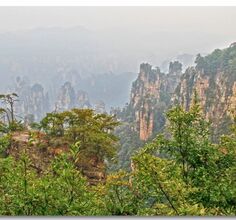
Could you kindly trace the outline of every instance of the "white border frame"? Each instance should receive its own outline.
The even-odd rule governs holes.
[[[0,6],[236,6],[236,0],[0,0]],[[65,217],[54,216],[50,217],[46,216],[44,217],[40,216],[36,217],[29,216],[25,217],[19,217],[21,216],[16,217],[10,216],[12,217],[1,217],[1,219],[16,219],[14,218],[23,219],[71,219],[97,219],[95,218],[102,219],[128,219],[132,218],[139,219],[149,219],[144,217],[136,217],[132,216],[128,217],[121,216],[119,217],[115,216],[93,217]],[[164,217],[159,216],[155,217],[150,217],[148,218],[155,219],[205,219],[210,217],[193,217],[195,216],[187,217],[188,216],[182,217]],[[235,217],[214,217],[212,218],[225,219],[231,218],[235,219]]]
[[[0,0],[0,6],[236,6],[236,1],[234,0],[179,0],[40,0]]]

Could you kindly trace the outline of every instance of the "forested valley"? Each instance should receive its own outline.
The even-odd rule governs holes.
[[[81,107],[70,107],[70,97],[65,97],[66,103],[62,99],[61,106],[66,109],[56,109],[35,121],[32,114],[22,118],[17,114],[18,104],[22,97],[16,92],[1,94],[0,123],[0,216],[168,216],[236,216],[236,210],[236,42],[224,49],[217,49],[205,56],[197,55],[194,66],[188,67],[184,72],[179,61],[169,62],[169,73],[162,72],[158,66],[154,68],[148,63],[141,64],[137,78],[132,85],[129,103],[122,108],[114,108],[108,113],[104,111],[96,111],[88,105]],[[61,95],[70,90],[71,85],[67,83]],[[32,97],[37,101],[39,97],[34,93]],[[41,110],[44,102],[38,102]]]

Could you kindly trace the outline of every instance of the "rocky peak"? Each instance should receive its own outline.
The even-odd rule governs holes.
[[[174,75],[181,75],[182,73],[182,64],[178,61],[173,61],[175,62],[170,62],[169,67],[169,74]]]
[[[74,107],[75,107],[76,99],[75,91],[70,82],[67,82],[60,88],[57,100],[56,105],[57,110],[62,111],[70,109]]]
[[[182,74],[182,64],[178,61],[173,61],[175,62],[170,62],[169,67],[169,71],[167,75],[166,76],[166,94],[173,94],[177,86],[180,81],[180,78]]]
[[[16,86],[12,89],[18,94],[19,98],[19,102],[16,103],[16,110],[17,116],[20,116],[21,118],[25,118],[29,116],[30,115],[34,115],[34,120],[38,121],[48,112],[50,107],[49,104],[49,100],[47,92],[45,95],[44,89],[42,85],[37,83],[31,86],[28,80],[20,77],[17,77],[15,85]]]
[[[77,92],[77,96],[78,106],[80,108],[91,108],[91,105],[89,99],[88,93],[86,93],[86,92],[82,90],[78,90]]]
[[[96,100],[94,108],[95,112],[100,114],[101,113],[106,113],[106,107],[105,103],[101,100],[97,101]]]
[[[90,104],[88,95],[85,91],[81,90],[79,90],[76,92],[74,88],[71,84],[70,82],[66,82],[60,89],[56,104],[56,106],[57,110],[62,111],[68,110],[74,108],[91,108],[91,104]]]
[[[29,105],[30,109],[29,113],[32,114],[35,112],[37,112],[36,116],[34,117],[37,121],[41,119],[41,118],[45,116],[45,113],[49,111],[49,102],[48,93],[45,94],[44,89],[42,86],[42,85],[35,83],[31,88],[30,97],[30,101],[31,105],[30,106]]]
[[[176,87],[179,81],[181,73],[182,68],[182,64],[177,61],[170,64],[170,72],[167,74],[162,73],[158,67],[154,68],[148,63],[144,63],[140,65],[140,71],[137,79],[132,85],[130,103],[127,108],[131,111],[136,122],[136,129],[139,134],[140,140],[146,140],[152,136],[155,131],[159,129],[162,125],[164,120],[162,116],[164,110],[169,103],[171,94]],[[161,116],[157,121],[156,119],[157,115]]]
[[[196,67],[188,68],[182,77],[173,97],[173,102],[181,104],[187,110],[190,106],[196,91],[204,116],[211,121],[214,128],[214,136],[216,139],[219,134],[226,133],[228,125],[231,123],[233,114],[235,114],[236,104],[236,73],[235,75],[236,67],[236,46],[231,46],[222,50],[217,49],[210,54],[204,57],[198,54],[196,60]]]

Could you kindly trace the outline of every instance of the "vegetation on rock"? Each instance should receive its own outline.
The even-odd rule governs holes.
[[[159,135],[152,141],[136,152],[132,157],[130,171],[119,171],[107,174],[106,180],[91,183],[91,172],[98,172],[98,162],[106,166],[106,160],[115,156],[115,144],[117,139],[112,132],[118,124],[113,117],[103,114],[95,114],[92,110],[79,109],[58,113],[50,113],[42,120],[38,126],[39,131],[24,131],[27,135],[23,136],[22,131],[8,131],[7,135],[2,133],[0,141],[2,157],[0,159],[0,215],[34,215],[67,216],[134,215],[139,216],[168,215],[192,215],[196,216],[227,215],[235,215],[236,183],[235,175],[236,165],[235,159],[236,153],[236,117],[231,135],[223,135],[219,144],[212,143],[210,139],[209,123],[205,120],[196,96],[188,112],[178,105],[166,113],[167,121],[166,131]],[[32,157],[40,151],[44,157],[48,157],[47,166],[43,166],[40,173],[35,164],[42,162],[42,158]],[[49,155],[50,150],[66,143],[66,148],[62,148],[57,154]],[[96,162],[89,168],[84,165],[90,164],[89,159],[96,157]],[[21,151],[13,154],[16,141]],[[47,145],[42,150],[42,144]]]

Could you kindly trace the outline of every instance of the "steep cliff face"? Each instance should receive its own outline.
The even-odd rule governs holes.
[[[57,100],[55,104],[56,108],[56,110],[61,111],[70,110],[68,109],[77,108],[92,108],[92,106],[89,99],[88,93],[82,90],[80,90],[76,91],[70,82],[66,82],[60,89],[58,93],[59,94]]]
[[[76,92],[74,88],[71,84],[70,82],[66,82],[60,89],[58,93],[58,97],[56,103],[56,109],[60,111],[63,111],[68,110],[74,108],[91,108],[91,104],[90,104],[88,95],[85,91],[79,90]]]
[[[221,50],[218,49],[206,57],[197,56],[196,63],[196,67],[188,68],[185,73],[181,78],[181,82],[178,86],[172,99],[174,104],[178,103],[182,105],[185,109],[189,108],[192,102],[195,91],[196,92],[203,112],[206,118],[212,122],[213,130],[215,138],[222,133],[226,133],[232,118],[233,114],[235,114],[236,106],[236,45],[233,45],[228,48]]]
[[[140,68],[140,72],[136,81],[132,84],[131,97],[130,102],[128,108],[132,113],[135,120],[136,124],[135,128],[139,134],[139,139],[145,141],[152,136],[154,132],[158,130],[163,126],[164,120],[163,113],[166,108],[169,104],[171,95],[174,91],[178,83],[180,78],[182,65],[178,61],[170,63],[169,72],[168,74],[161,73],[159,68],[154,68],[149,64],[141,64]]]
[[[49,94],[44,89],[42,85],[37,83],[31,86],[29,80],[26,78],[17,77],[16,81],[13,86],[13,87],[9,89],[9,93],[13,91],[18,94],[19,98],[19,102],[16,103],[15,108],[16,114],[20,117],[21,121],[23,119],[26,125],[27,125],[34,121],[40,121],[47,113],[55,110],[59,111],[63,111],[68,110],[74,108],[92,108],[92,104],[91,106],[88,95],[86,92],[81,90],[75,91],[73,87],[70,82],[66,82],[56,93],[58,94],[56,100],[52,100],[52,97],[49,98]]]
[[[105,103],[101,100],[99,100],[95,102],[94,107],[94,111],[97,113],[101,113],[99,114],[103,113],[106,113],[106,107]]]
[[[19,97],[19,102],[16,103],[16,114],[22,118],[28,118],[33,115],[33,119],[31,119],[31,121],[36,120],[34,121],[39,121],[41,118],[45,116],[46,112],[48,112],[50,108],[48,94],[44,92],[44,87],[43,89],[42,85],[36,83],[32,87],[27,80],[19,77],[17,77],[16,84],[14,90],[18,95]]]
[[[71,84],[70,82],[66,82],[60,89],[58,94],[58,98],[56,104],[56,109],[60,111],[62,111],[70,109],[74,107],[75,107],[76,103],[76,97],[74,89]]]
[[[41,118],[45,116],[45,113],[49,111],[49,98],[47,93],[45,94],[43,87],[39,84],[34,84],[31,88],[30,94],[31,93],[30,97],[30,101],[31,105],[29,105],[29,111],[32,115],[35,112],[37,112],[35,120],[37,121],[41,119]]]
[[[138,132],[140,140],[146,141],[163,128],[165,121],[163,113],[174,104],[181,104],[185,109],[189,109],[195,93],[197,94],[202,110],[206,118],[212,123],[213,131],[213,138],[217,138],[220,134],[226,133],[232,120],[232,116],[235,114],[236,108],[236,43],[227,48],[222,50],[217,49],[212,53],[204,57],[199,54],[196,58],[196,66],[187,68],[184,74],[182,74],[182,65],[177,61],[169,63],[169,73],[165,74],[160,72],[159,68],[153,68],[148,64],[141,64],[140,68],[140,72],[137,79],[132,86],[130,102],[122,115],[128,115],[124,121],[130,121],[134,120],[136,124],[133,125],[135,131]]]
[[[77,95],[77,106],[80,108],[90,108],[92,107],[90,103],[88,93],[84,92],[86,91],[78,90]]]
[[[214,141],[218,141],[218,137],[222,134],[226,134],[229,130],[232,120],[232,116],[236,114],[236,42],[228,48],[221,50],[217,49],[212,53],[204,57],[197,55],[195,62],[196,66],[187,68],[183,75],[180,62],[170,62],[168,75],[160,72],[159,68],[153,68],[148,64],[141,64],[138,77],[132,86],[130,102],[122,109],[115,109],[111,112],[116,115],[123,123],[116,132],[120,139],[121,148],[119,152],[120,163],[118,167],[129,167],[128,160],[135,150],[143,145],[147,140],[152,138],[165,127],[165,112],[174,105],[179,104],[183,106],[187,111],[190,107],[196,93],[206,119],[212,121],[212,137]]]
[[[149,64],[145,63],[140,65],[140,70],[137,79],[133,82],[130,97],[130,102],[122,109],[118,108],[116,109],[112,109],[111,113],[115,115],[123,123],[116,130],[116,134],[120,139],[121,148],[118,153],[119,162],[116,168],[126,168],[130,167],[130,156],[149,139],[153,138],[156,134],[162,130],[165,124],[165,116],[164,114],[170,105],[171,96],[178,84],[182,73],[182,65],[178,62],[171,62],[169,66],[169,74],[162,73],[158,67],[154,68]]]

